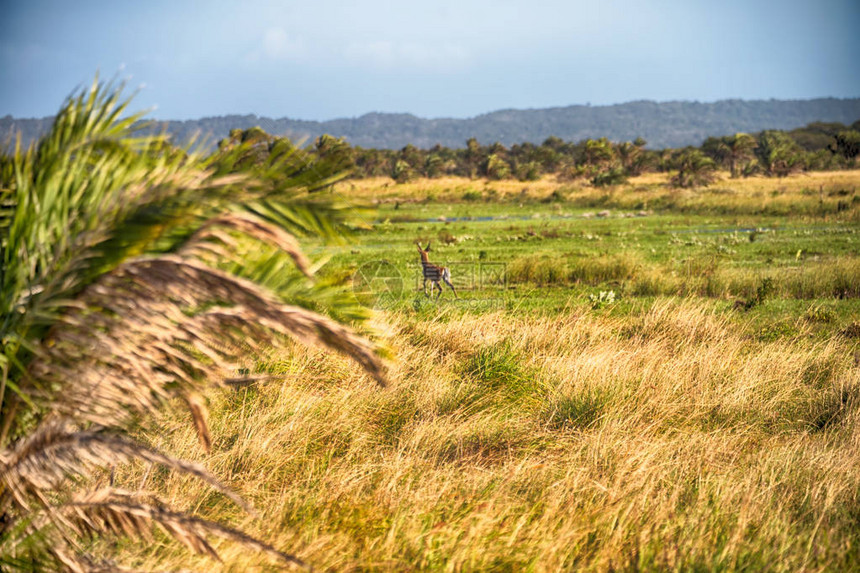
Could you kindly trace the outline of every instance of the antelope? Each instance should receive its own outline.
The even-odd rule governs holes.
[[[427,281],[431,280],[431,294],[434,284],[438,291],[436,298],[437,300],[441,295],[443,290],[440,284],[440,280],[445,282],[451,289],[456,299],[458,296],[451,281],[449,268],[435,265],[429,262],[428,252],[430,251],[430,242],[424,250],[420,244],[416,242],[417,247],[420,254],[423,273],[423,284],[424,294],[429,297],[427,290]]]

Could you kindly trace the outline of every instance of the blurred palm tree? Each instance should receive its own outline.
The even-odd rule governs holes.
[[[301,250],[297,237],[315,235],[338,241],[349,222],[351,210],[307,191],[330,185],[338,176],[285,140],[274,141],[261,159],[256,141],[227,145],[208,158],[170,146],[164,137],[139,130],[141,114],[127,114],[121,87],[97,82],[66,100],[47,135],[36,145],[0,157],[0,334],[3,344],[0,369],[0,569],[88,571],[113,569],[107,562],[85,552],[87,538],[107,534],[148,536],[154,524],[198,552],[218,556],[207,539],[212,535],[240,541],[295,564],[301,561],[235,530],[176,511],[152,498],[109,487],[95,488],[93,476],[106,466],[139,458],[197,476],[244,507],[251,508],[201,467],[173,458],[131,440],[127,433],[139,420],[178,396],[187,404],[204,449],[210,444],[203,387],[236,378],[237,359],[292,337],[347,353],[375,380],[384,385],[384,371],[375,346],[354,332],[366,315],[344,291],[312,281],[314,267]]]
[[[750,163],[755,157],[755,151],[758,144],[753,136],[745,133],[737,133],[731,136],[709,137],[703,145],[701,150],[724,167],[729,169],[732,178],[737,178],[748,169]]]
[[[782,131],[766,130],[759,134],[756,150],[757,157],[766,174],[770,176],[784,177],[804,168],[804,151],[789,135]]]
[[[672,159],[672,166],[678,171],[670,180],[671,184],[679,187],[686,188],[706,185],[714,180],[714,173],[716,166],[713,160],[698,149],[694,148],[685,148],[675,153]]]

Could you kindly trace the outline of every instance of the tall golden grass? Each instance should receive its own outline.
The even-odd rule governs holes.
[[[731,178],[727,172],[719,172],[715,180],[708,185],[682,190],[670,184],[672,173],[650,173],[631,178],[626,183],[607,187],[593,185],[586,180],[559,181],[553,176],[546,176],[538,181],[521,182],[514,180],[495,181],[457,177],[418,180],[398,185],[386,177],[344,181],[336,186],[338,194],[355,201],[364,201],[386,207],[414,203],[446,204],[450,210],[452,204],[505,203],[521,206],[551,203],[554,209],[565,207],[576,209],[737,216],[741,225],[759,225],[761,217],[795,217],[799,220],[832,221],[847,223],[860,223],[860,170],[800,173],[782,178],[769,177]],[[409,217],[408,211],[394,217]]]
[[[606,206],[625,209],[664,208],[757,214],[809,213],[814,214],[849,211],[856,222],[858,210],[860,170],[798,173],[784,178],[760,177],[730,179],[728,172],[719,172],[715,180],[708,185],[691,189],[678,189],[669,185],[672,173],[650,173],[630,178],[626,184],[607,187],[596,187],[585,180],[570,182],[559,181],[553,176],[546,176],[538,181],[522,182],[514,180],[494,181],[456,177],[417,180],[399,185],[387,178],[373,178],[345,181],[337,185],[337,190],[345,196],[387,202],[433,199],[446,202],[456,202],[479,194],[484,199],[500,199],[563,200],[586,207]]]
[[[255,522],[237,512],[225,516],[194,481],[180,475],[151,475],[145,484],[170,500],[188,500],[206,516],[225,519],[284,546],[321,570],[353,571],[692,570],[846,571],[860,567],[857,530],[860,517],[860,441],[858,340],[841,335],[822,341],[807,337],[801,320],[797,336],[764,342],[748,335],[742,317],[719,314],[708,301],[662,299],[624,319],[580,309],[542,317],[445,315],[423,320],[404,314],[389,314],[390,342],[398,351],[390,388],[382,392],[344,358],[299,348],[258,361],[256,368],[281,379],[217,398],[212,415],[213,452],[206,465],[233,485],[264,514]],[[167,413],[148,440],[185,458],[199,457],[194,431],[180,418]],[[124,548],[140,567],[212,566],[202,561],[188,561],[182,552],[156,544]],[[225,570],[252,570],[257,564],[235,547],[221,549]],[[117,476],[127,487],[139,487],[146,470],[139,466]]]
[[[512,260],[505,271],[510,284],[530,283],[540,286],[566,286],[579,283],[594,286],[612,282],[623,292],[638,296],[704,296],[718,298],[753,298],[764,281],[770,281],[773,295],[793,299],[860,298],[860,258],[852,256],[815,258],[811,260],[797,260],[791,265],[751,268],[726,262],[715,256],[690,257],[681,261],[649,262],[643,257],[630,252],[590,256],[568,257],[535,254],[522,256]]]

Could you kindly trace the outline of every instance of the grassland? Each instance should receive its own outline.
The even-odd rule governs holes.
[[[664,571],[847,571],[860,567],[860,171],[801,175],[783,179],[721,180],[701,190],[667,188],[663,175],[649,175],[612,189],[545,180],[533,183],[437,180],[398,185],[379,179],[342,184],[334,191],[353,203],[373,203],[376,209],[349,247],[308,246],[318,258],[329,258],[321,274],[334,278],[366,273],[359,297],[378,307],[374,326],[392,352],[390,389],[379,390],[344,358],[301,346],[248,360],[246,368],[274,376],[270,381],[212,397],[213,453],[204,457],[181,409],[141,431],[143,439],[172,453],[201,461],[255,504],[262,516],[253,520],[192,480],[135,467],[117,470],[118,484],[154,489],[171,501],[241,526],[323,570],[346,571]],[[214,567],[157,538],[150,544],[125,546],[125,555],[142,568]],[[451,267],[460,299],[446,291],[437,303],[421,294],[416,240],[432,242],[431,260]],[[224,547],[224,571],[265,570],[272,565],[237,548]]]

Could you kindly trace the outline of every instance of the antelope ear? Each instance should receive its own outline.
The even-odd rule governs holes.
[[[422,251],[423,250],[420,245],[420,243],[416,241],[416,247],[417,247],[419,251]]]
[[[430,242],[428,242],[428,244],[426,248],[423,250],[428,251],[430,250]]]

